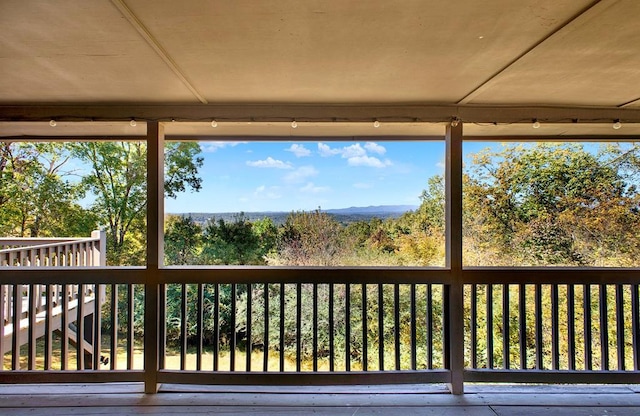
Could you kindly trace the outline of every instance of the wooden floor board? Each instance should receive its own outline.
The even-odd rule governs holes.
[[[435,388],[418,385],[392,386],[328,386],[316,387],[302,386],[296,390],[289,387],[211,386],[188,386],[166,385],[155,395],[144,395],[141,383],[111,383],[107,384],[21,385],[0,385],[0,415],[19,415],[26,414],[38,416],[79,415],[118,415],[139,414],[162,415],[192,415],[209,414],[234,416],[243,415],[304,415],[308,414],[346,416],[389,415],[415,416],[420,415],[451,415],[509,416],[516,415],[537,416],[600,415],[617,416],[640,415],[640,393],[634,392],[634,386],[479,386],[463,395],[452,395]]]
[[[291,393],[298,394],[302,393],[343,394],[363,393],[380,394],[446,394],[450,392],[445,384],[408,384],[386,385],[318,386],[262,386],[240,385],[233,386],[215,385],[168,384],[162,384],[160,390],[163,393],[189,392],[216,393],[216,392],[285,394]]]
[[[195,415],[203,414],[220,416],[283,415],[303,415],[312,414],[316,416],[350,416],[389,415],[420,416],[440,415],[453,416],[463,415],[492,416],[497,416],[489,407],[466,407],[462,406],[429,408],[429,407],[412,408],[394,407],[396,408],[382,407],[356,408],[332,407],[317,408],[311,407],[226,407],[208,406],[168,407],[148,406],[143,409],[128,407],[63,407],[51,409],[37,408],[13,408],[3,409],[3,416],[23,415],[27,414],[35,416],[84,415],[136,415],[142,413],[155,416],[184,414]]]
[[[465,383],[465,393],[473,393],[482,394],[487,393],[494,394],[498,393],[519,394],[530,394],[532,393],[553,394],[557,393],[562,394],[620,394],[640,392],[640,386],[622,385],[537,385],[481,384],[477,384]]]
[[[564,407],[542,406],[532,406],[528,407],[516,406],[496,406],[492,408],[497,416],[518,416],[522,415],[531,416],[638,416],[640,411],[639,407],[610,407],[606,406],[594,408],[595,407]]]
[[[74,402],[86,406],[185,406],[191,405],[200,406],[259,406],[282,407],[302,406],[327,407],[335,406],[354,407],[385,407],[400,406],[411,407],[434,406],[538,406],[542,404],[553,406],[599,406],[605,404],[612,406],[640,406],[640,394],[468,394],[461,396],[455,396],[448,394],[404,394],[400,395],[378,394],[286,394],[222,393],[163,393],[152,395],[137,393],[107,394],[78,394],[74,393],[32,396],[28,395],[8,395],[0,393],[0,409],[19,406],[40,407],[64,407]]]
[[[60,383],[52,384],[0,384],[0,395],[40,395],[63,394],[68,394],[71,392],[87,394],[108,394],[131,393],[144,393],[144,383],[95,383],[91,384],[79,383],[72,384],[68,383]]]

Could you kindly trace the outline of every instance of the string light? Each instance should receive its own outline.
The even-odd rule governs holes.
[[[586,121],[590,121],[602,123],[603,119],[587,119],[569,118],[571,119],[557,121],[557,123],[570,123],[575,124]],[[496,125],[500,124],[507,125],[527,121],[523,120],[492,122],[472,122],[481,126],[482,123]],[[464,121],[456,116],[452,116],[449,120],[450,126],[456,127]],[[613,119],[612,128],[615,130],[621,129],[624,125],[620,119]],[[542,127],[542,123],[536,118],[531,118],[531,128],[538,129]],[[131,127],[137,127],[137,118],[120,119],[120,123],[128,120]],[[413,122],[439,123],[446,122],[446,119],[423,121],[416,118]],[[329,123],[338,121],[334,118],[330,119],[319,119],[314,122],[321,123]],[[374,128],[380,128],[383,122],[374,118],[372,123]],[[219,122],[215,119],[210,119],[210,125],[214,128],[218,127]],[[49,124],[52,128],[57,126],[57,120],[53,118],[49,120]],[[292,119],[291,124],[291,128],[298,128],[298,123],[296,119]],[[173,117],[163,119],[166,121],[176,122],[183,121]],[[345,119],[345,121],[363,123],[362,119],[357,120],[353,119]],[[86,118],[85,121],[95,121],[95,118]],[[261,119],[257,121],[260,123],[268,122],[267,119],[263,120]],[[248,123],[249,124],[254,121],[253,117]],[[44,122],[45,120],[40,119],[39,121]],[[312,121],[310,118],[307,122]],[[148,120],[142,119],[146,122]]]

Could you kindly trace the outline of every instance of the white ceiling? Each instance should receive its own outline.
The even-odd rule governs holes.
[[[0,5],[0,106],[59,104],[106,105],[316,105],[368,105],[565,106],[640,109],[640,0],[377,0],[359,1],[337,0],[182,0],[1,0]],[[376,131],[344,130],[340,134],[400,134],[389,125]],[[413,135],[417,123],[404,123],[403,127]],[[12,135],[7,125],[0,125],[0,135]],[[237,123],[237,128],[252,129],[245,123]],[[186,124],[178,128],[193,129]]]
[[[404,0],[400,1],[290,0],[258,1],[164,0],[3,0],[0,4],[0,103],[197,103],[203,100],[210,103],[419,103],[521,104],[622,105],[640,98],[640,1],[634,0]]]

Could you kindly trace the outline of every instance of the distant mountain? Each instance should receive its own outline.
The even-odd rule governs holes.
[[[379,206],[355,207],[336,209],[321,210],[326,213],[332,216],[341,223],[346,224],[357,221],[367,221],[375,217],[382,219],[398,217],[404,213],[418,208],[418,206],[410,205],[383,205]],[[194,212],[190,213],[177,213],[173,215],[191,216],[195,222],[201,224],[205,224],[209,219],[213,218],[216,220],[233,221],[239,213],[235,212],[215,213]],[[266,217],[272,219],[276,225],[283,224],[291,211],[273,212],[245,212],[244,217],[251,221],[259,220]]]
[[[391,214],[401,214],[405,212],[414,210],[418,208],[418,206],[412,205],[381,205],[379,206],[354,207],[335,209],[321,210],[324,212],[331,214]]]

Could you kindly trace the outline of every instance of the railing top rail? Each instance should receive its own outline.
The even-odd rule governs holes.
[[[99,238],[88,237],[86,238],[60,239],[58,241],[50,243],[32,245],[28,245],[6,249],[0,249],[0,253],[5,253],[18,252],[26,250],[35,249],[42,249],[55,247],[63,245],[79,243],[88,242],[98,241],[101,239]],[[0,239],[0,246],[7,245],[14,245],[12,244],[8,244],[4,242],[4,239]]]
[[[21,237],[0,237],[0,246],[26,246],[47,244],[54,243],[72,242],[80,240],[86,240],[88,237]]]

